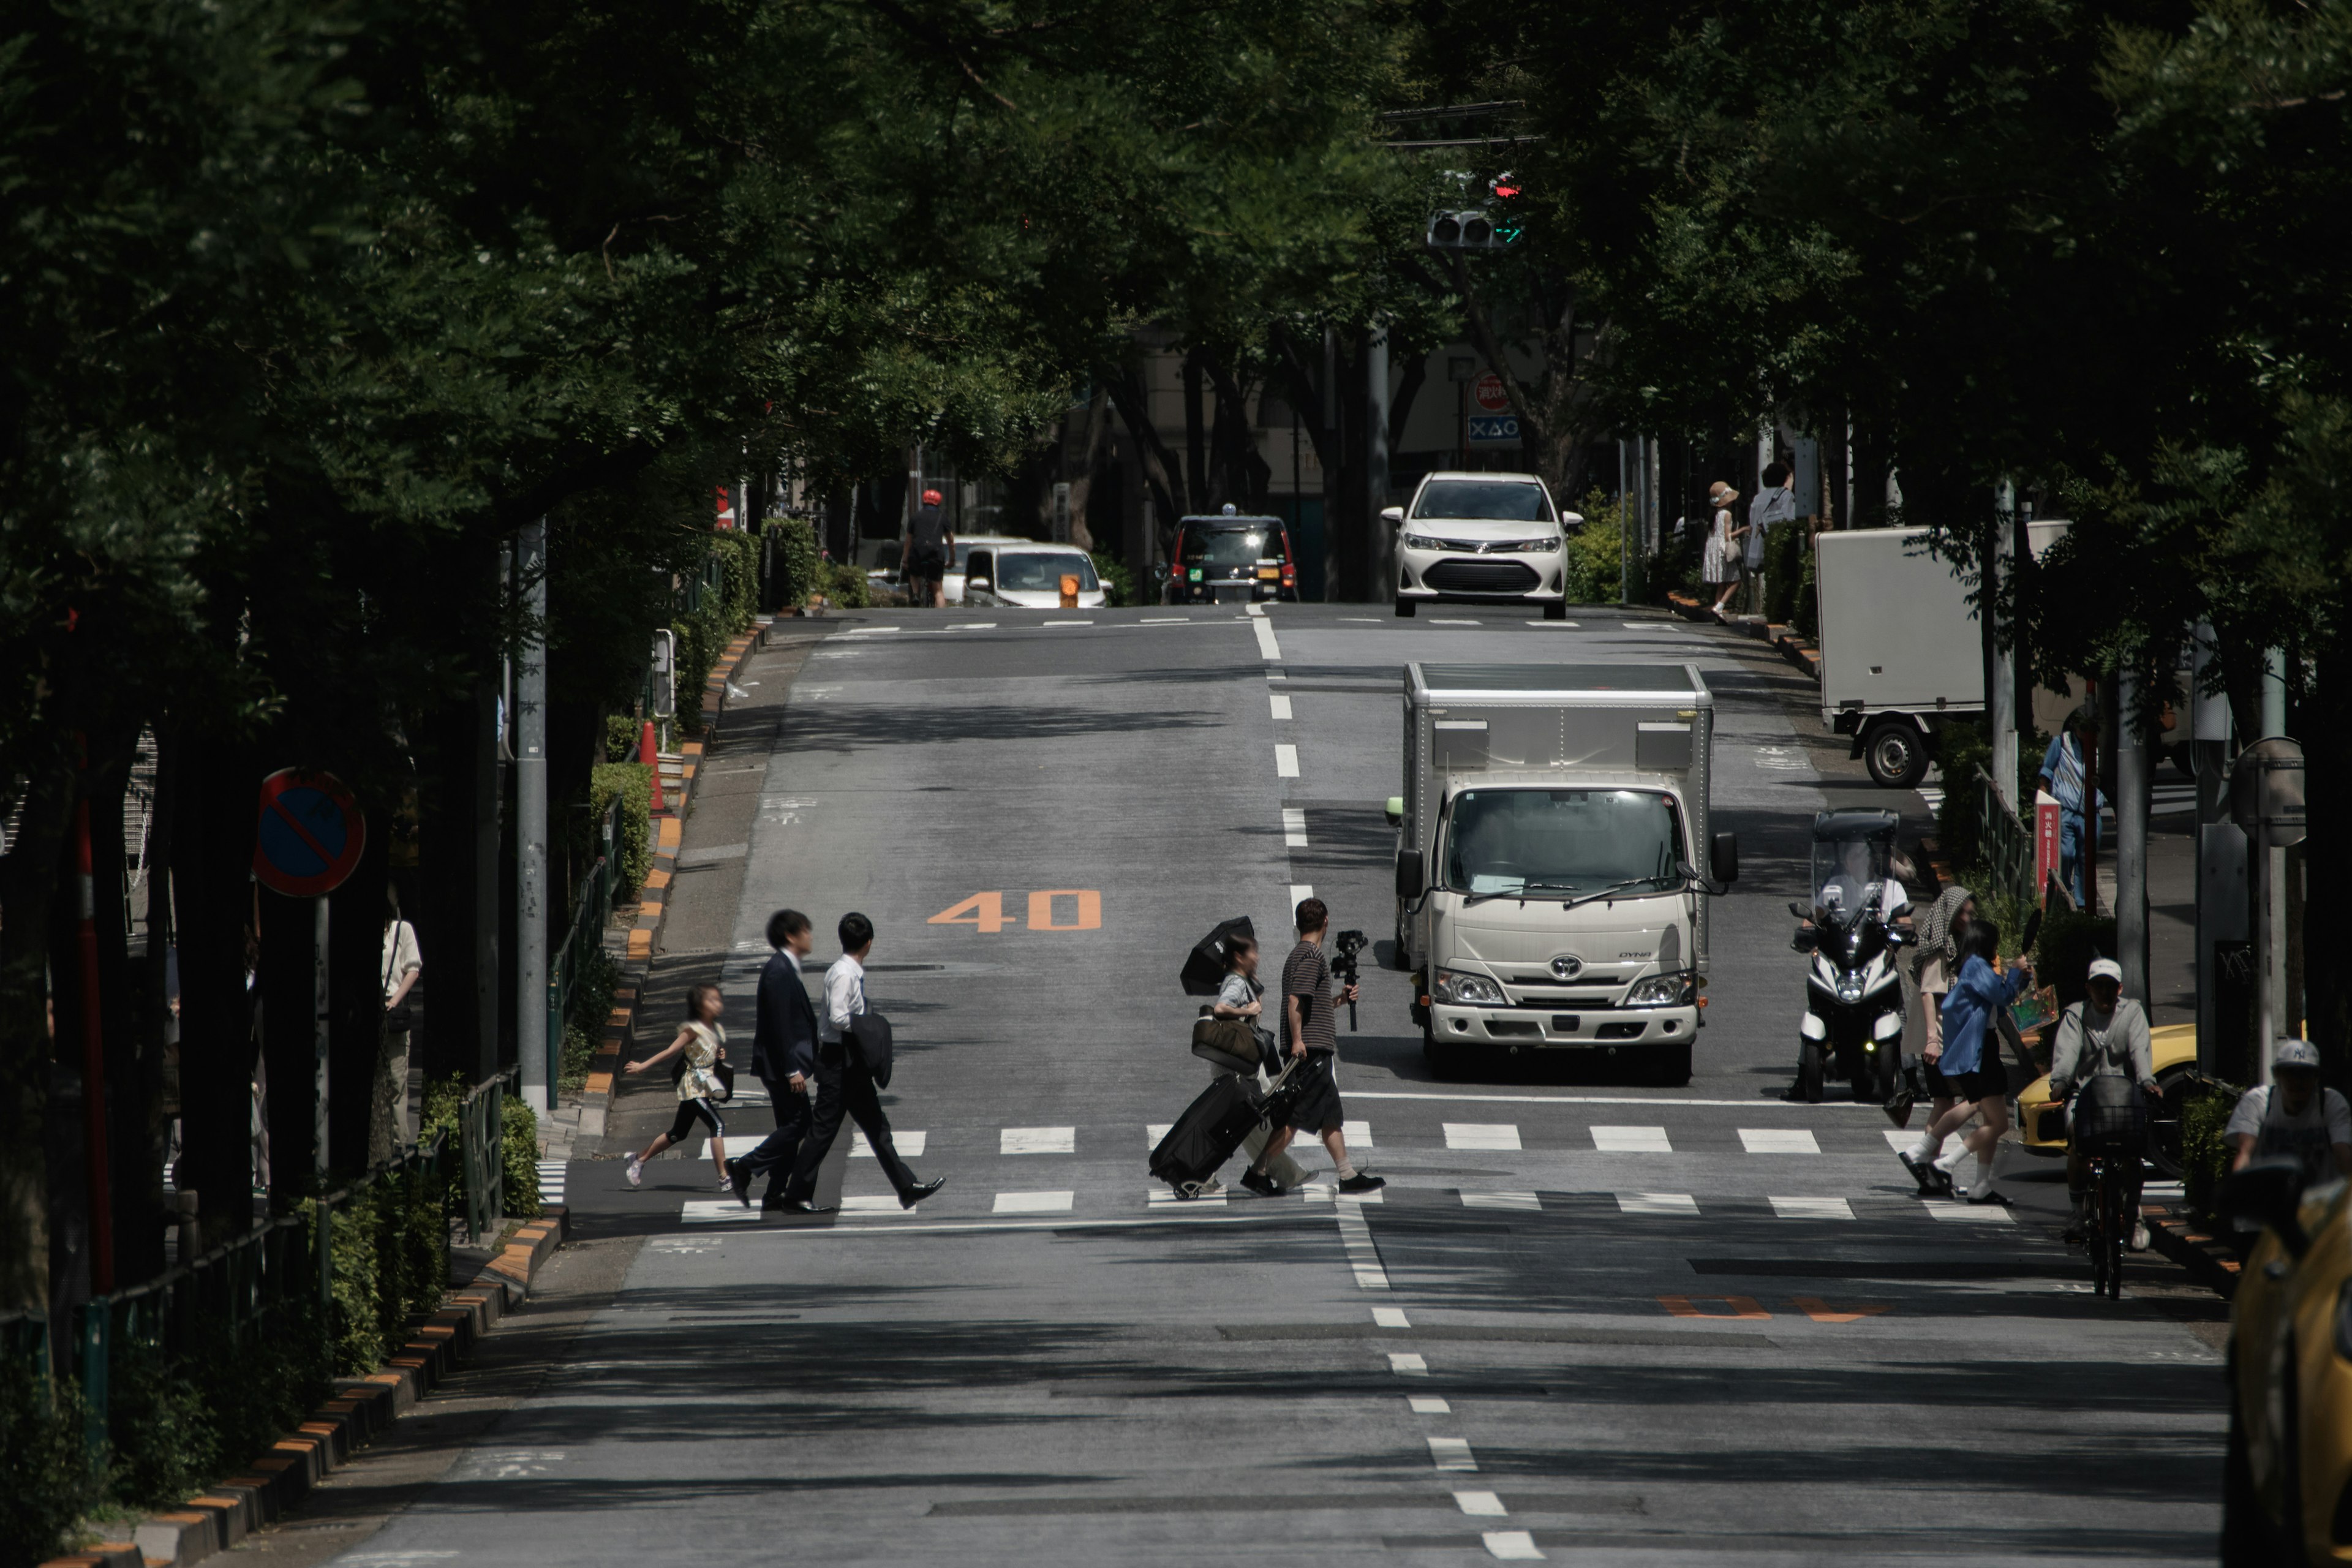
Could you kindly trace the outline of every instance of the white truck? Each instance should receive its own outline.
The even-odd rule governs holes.
[[[1722,891],[1738,874],[1736,836],[1708,829],[1713,698],[1696,666],[1408,665],[1403,695],[1403,794],[1387,802],[1396,831],[1397,963],[1417,973],[1415,1013],[1431,1068],[1440,1072],[1479,1052],[1575,1049],[1643,1058],[1664,1082],[1687,1082],[1707,970],[1706,893]],[[1701,844],[1716,888],[1698,870]]]
[[[1836,733],[1849,735],[1874,781],[1885,787],[1909,788],[1918,784],[1932,759],[1934,729],[1950,716],[1980,714],[1985,705],[1982,637],[1973,605],[1974,574],[1927,553],[1927,530],[1876,529],[1822,533],[1815,540],[1822,720]]]

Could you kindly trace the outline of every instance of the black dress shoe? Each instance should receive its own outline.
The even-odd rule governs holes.
[[[820,1204],[811,1200],[794,1200],[787,1199],[781,1205],[784,1211],[793,1213],[818,1215],[835,1212],[836,1205]]]
[[[935,1194],[944,1186],[947,1178],[942,1177],[918,1184],[900,1194],[899,1200],[903,1209],[910,1209],[924,1199]]]
[[[733,1194],[740,1205],[751,1207],[750,1188],[753,1176],[740,1159],[727,1161],[727,1171]]]

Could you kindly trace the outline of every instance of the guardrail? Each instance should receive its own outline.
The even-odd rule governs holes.
[[[503,1220],[503,1109],[506,1088],[520,1069],[511,1069],[474,1087],[462,1100],[459,1111],[464,1205],[469,1241],[478,1244],[484,1237],[494,1234]]]
[[[1979,766],[1975,770],[1976,816],[1979,851],[1998,889],[2011,893],[2028,905],[2036,900],[2034,845],[2031,832],[2003,800],[1992,778]]]
[[[553,955],[549,973],[546,1037],[548,1057],[546,1081],[551,1086],[561,1084],[566,1022],[580,972],[589,954],[600,945],[614,902],[621,845],[624,796],[617,792],[609,803],[600,826],[598,856],[581,886],[573,909],[570,931]]]

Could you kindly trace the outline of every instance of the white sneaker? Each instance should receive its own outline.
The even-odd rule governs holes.
[[[2134,1225],[2130,1244],[2131,1250],[2143,1252],[2148,1249],[2149,1243],[2149,1235],[2147,1227],[2144,1220],[2137,1220]]]
[[[641,1185],[642,1162],[638,1156],[633,1153],[629,1157],[625,1167],[625,1173],[629,1184],[634,1188]]]

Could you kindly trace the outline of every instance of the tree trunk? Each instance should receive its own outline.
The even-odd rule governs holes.
[[[1108,392],[1097,385],[1081,422],[1078,459],[1068,477],[1071,542],[1090,552],[1096,547],[1088,510],[1108,426],[1110,401]]]
[[[89,775],[94,926],[98,940],[103,1040],[114,1279],[126,1287],[161,1271],[163,1215],[161,1184],[152,1166],[151,1116],[142,1066],[147,998],[127,949],[126,863],[123,820],[129,765],[136,740],[96,759]]]
[[[56,884],[56,869],[73,799],[71,768],[63,754],[47,750],[32,759],[17,833],[0,860],[0,1310],[47,1313],[50,1290],[48,1201],[46,1153],[53,1044],[47,1023],[48,912]]]
[[[1196,348],[1186,352],[1181,367],[1182,408],[1186,437],[1185,475],[1188,488],[1179,515],[1210,509],[1210,493],[1206,437],[1201,406],[1205,351]]]
[[[197,1194],[204,1245],[212,1247],[244,1232],[250,1225],[252,1079],[256,1057],[251,1005],[247,987],[247,940],[253,914],[251,871],[258,773],[248,750],[237,742],[186,738],[174,811],[173,870],[181,985],[181,1097],[184,1157],[180,1185]]]
[[[1130,363],[1102,378],[1122,421],[1135,443],[1139,465],[1160,513],[1159,526],[1163,535],[1186,510],[1175,477],[1177,462],[1150,419],[1149,395],[1138,369]]]
[[[379,1081],[383,1076],[383,937],[387,902],[390,845],[383,809],[367,812],[367,837],[361,858],[348,879],[330,899],[330,1163],[340,1175],[362,1173],[373,1162],[371,1125],[374,1118]]]

